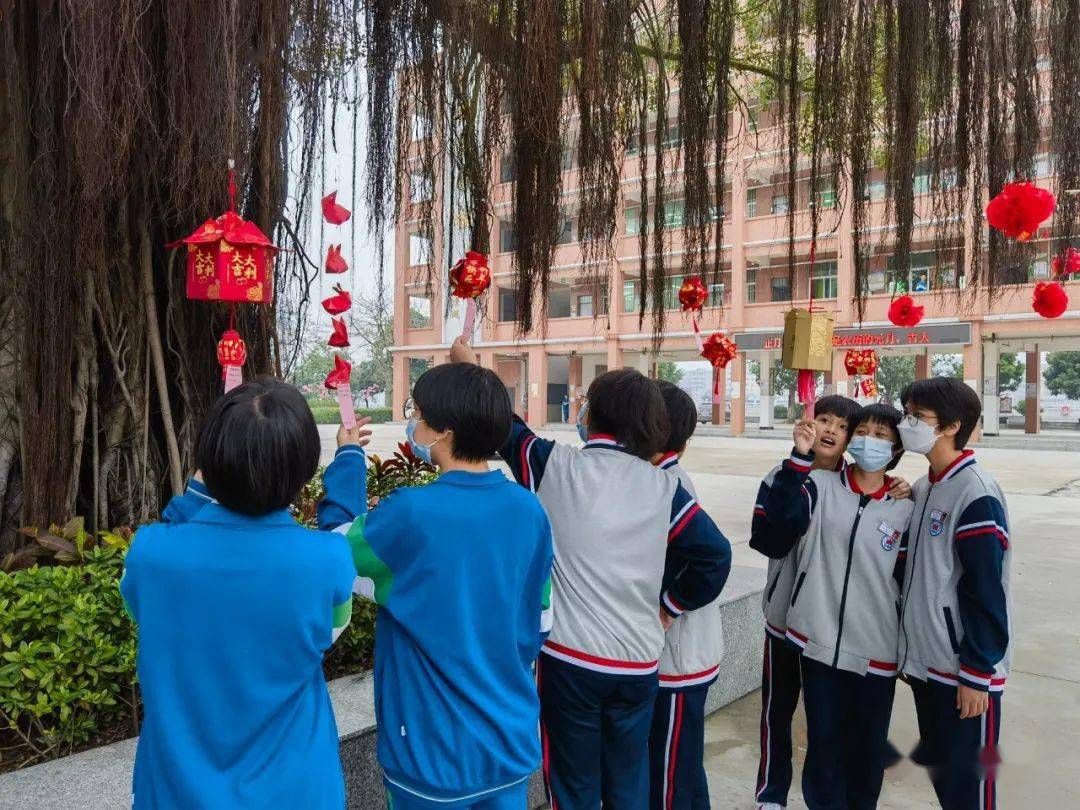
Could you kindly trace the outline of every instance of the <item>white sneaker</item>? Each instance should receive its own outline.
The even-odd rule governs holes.
[[[763,803],[757,805],[757,810],[784,810],[784,806],[776,803]]]

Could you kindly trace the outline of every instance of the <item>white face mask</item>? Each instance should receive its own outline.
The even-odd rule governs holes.
[[[892,442],[875,437],[860,435],[852,438],[847,449],[854,459],[857,466],[866,472],[876,472],[886,467],[893,458],[893,446]]]
[[[925,455],[931,451],[939,438],[935,431],[934,427],[911,415],[906,415],[899,425],[898,430],[904,449],[911,452]]]

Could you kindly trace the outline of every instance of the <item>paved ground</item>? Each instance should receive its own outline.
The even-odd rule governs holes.
[[[1005,764],[999,789],[1000,807],[1065,807],[1080,799],[1080,780],[1075,753],[1080,749],[1080,597],[1080,460],[1075,452],[987,448],[977,451],[981,462],[996,476],[1007,494],[1014,551],[1013,578],[1015,648],[1013,670],[1005,693],[1002,736]],[[748,548],[751,508],[761,476],[787,453],[790,443],[783,439],[742,439],[702,436],[694,440],[683,462],[693,476],[704,506],[732,541],[735,562],[763,568],[766,560]],[[707,727],[707,764],[714,807],[750,809],[757,762],[759,693],[754,693],[712,716]],[[888,772],[880,806],[891,808],[927,807],[936,804],[924,772],[905,761]],[[913,706],[906,686],[898,686],[891,738],[900,751],[910,750],[916,738]],[[404,437],[402,424],[377,426],[372,452],[387,453]],[[795,784],[790,806],[802,806],[798,783],[806,743],[802,712],[797,713]],[[906,457],[897,472],[913,481],[925,472],[925,463]],[[323,426],[328,452],[332,452],[332,428]],[[563,429],[549,434],[566,442],[573,438]]]

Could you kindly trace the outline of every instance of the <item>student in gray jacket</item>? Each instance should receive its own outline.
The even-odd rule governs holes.
[[[659,665],[659,686],[654,705],[649,743],[650,773],[650,810],[708,810],[710,804],[707,780],[703,762],[705,706],[709,688],[717,677],[723,652],[723,638],[719,608],[711,602],[704,607],[686,612],[674,619],[667,631]],[[676,480],[696,499],[696,490],[680,460],[697,425],[697,410],[692,398],[675,384],[662,380],[658,385],[667,410],[670,428],[664,450],[653,458],[654,463]],[[667,571],[664,578],[670,578],[675,572]]]
[[[765,506],[771,520],[785,526],[789,537],[798,537],[796,549],[797,573],[787,616],[787,638],[802,650],[802,676],[809,742],[802,780],[804,798],[810,808],[875,808],[886,767],[893,754],[887,738],[898,666],[897,660],[899,584],[895,576],[913,503],[890,497],[887,471],[895,466],[903,452],[897,427],[903,414],[886,404],[864,406],[849,422],[852,437],[847,449],[855,462],[839,471],[808,471],[815,435],[813,422],[801,422],[795,429],[795,457],[808,461],[806,469],[790,464],[778,473]],[[769,556],[786,556],[794,544],[777,542]]]
[[[1009,581],[1011,546],[1005,499],[1001,487],[965,446],[982,413],[979,396],[962,381],[942,377],[913,382],[901,394],[907,414],[899,429],[906,450],[927,456],[930,473],[915,484],[911,544],[903,586],[899,648],[902,671],[913,689],[921,741],[912,759],[928,767],[935,791],[944,810],[991,809],[996,805],[995,767],[1001,720],[1001,702],[1011,656],[1011,599]]]

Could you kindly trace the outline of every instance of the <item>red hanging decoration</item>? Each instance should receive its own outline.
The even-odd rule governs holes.
[[[336,202],[337,191],[333,191],[322,199],[322,212],[325,220],[330,224],[339,225],[347,221],[351,216],[351,212],[346,208]]]
[[[878,365],[878,358],[874,349],[864,349],[862,350],[846,350],[844,361],[846,371],[853,376],[874,376]]]
[[[232,210],[214,219],[209,219],[189,236],[165,246],[172,249],[183,245],[188,247],[186,293],[189,299],[233,302],[268,303],[272,301],[272,260],[278,250],[255,224],[244,220]]]
[[[921,306],[916,306],[911,296],[905,295],[894,300],[889,307],[888,316],[890,322],[899,327],[914,327],[923,319],[925,308]]]
[[[869,377],[861,381],[861,387],[863,395],[868,398],[875,399],[878,397],[879,391],[876,381],[873,377]]]
[[[1062,256],[1056,256],[1052,261],[1052,273],[1054,277],[1071,275],[1080,273],[1080,252],[1074,247],[1067,248]]]
[[[474,251],[467,251],[464,257],[454,264],[449,273],[449,282],[452,295],[464,299],[474,299],[487,290],[491,282],[491,275],[487,255]]]
[[[1068,307],[1069,299],[1062,285],[1055,281],[1036,283],[1033,295],[1032,309],[1044,318],[1053,319],[1060,317]]]
[[[331,336],[328,341],[328,345],[332,347],[342,348],[350,346],[350,341],[344,320],[340,318],[332,318],[331,320],[333,331]]]
[[[678,292],[678,299],[684,312],[700,313],[708,299],[708,291],[700,276],[691,276],[684,280]]]
[[[222,368],[222,377],[224,381],[224,392],[226,393],[242,383],[242,373],[241,369],[246,360],[246,346],[239,334],[234,328],[229,328],[222,336],[217,345],[217,359]]]
[[[716,332],[709,336],[703,345],[700,355],[712,365],[714,376],[714,397],[719,396],[720,390],[720,377],[719,372],[724,369],[729,362],[737,356],[738,347],[736,343],[722,333]]]
[[[325,271],[329,274],[340,274],[348,271],[348,265],[341,254],[341,245],[329,245],[327,255],[325,262]]]
[[[1001,192],[990,201],[986,208],[986,217],[989,224],[1007,236],[1021,242],[1027,241],[1037,233],[1040,224],[1051,216],[1055,208],[1055,197],[1050,191],[1040,188],[1029,182],[1015,182],[1004,185]]]
[[[339,315],[347,311],[351,308],[352,301],[350,293],[342,288],[340,285],[335,285],[334,290],[336,294],[322,301],[322,306],[327,313],[333,316]]]
[[[325,387],[329,389],[336,390],[343,384],[347,389],[350,381],[352,365],[338,354],[334,354],[334,367],[325,379]]]

